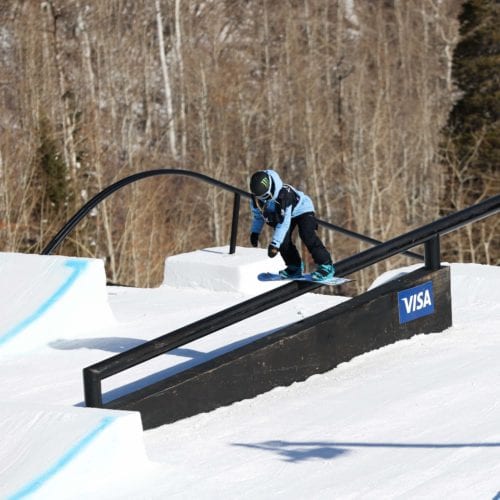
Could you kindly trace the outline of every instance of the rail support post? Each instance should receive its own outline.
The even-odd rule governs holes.
[[[102,408],[103,406],[102,395],[101,380],[99,374],[94,370],[90,367],[86,367],[83,371],[85,403],[87,407]]]
[[[425,241],[424,247],[425,245],[425,265],[426,269],[431,270],[438,270],[441,264],[440,259],[440,244],[439,235],[436,235]]]
[[[233,208],[232,221],[231,232],[230,247],[229,254],[235,254],[237,235],[238,229],[239,217],[240,199],[241,197],[239,193],[235,193],[234,196]]]

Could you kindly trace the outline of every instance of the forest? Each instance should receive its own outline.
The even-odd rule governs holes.
[[[500,192],[500,32],[500,5],[494,0],[1,0],[0,5],[0,251],[38,253],[81,206],[107,186],[134,173],[159,168],[179,168],[199,172],[247,191],[249,178],[256,169],[274,168],[286,182],[311,195],[319,218],[382,241]],[[232,194],[187,177],[163,176],[145,179],[123,188],[92,211],[66,239],[56,253],[104,259],[110,282],[147,287],[161,284],[166,256],[229,243],[233,198]],[[500,220],[494,217],[442,237],[443,260],[500,264]],[[320,234],[336,261],[368,247],[365,243],[321,228]],[[416,262],[406,257],[396,257],[356,274],[356,287],[365,288],[380,271]],[[249,246],[250,209],[242,203],[237,245]]]

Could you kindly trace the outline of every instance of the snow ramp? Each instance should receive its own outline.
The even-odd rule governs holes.
[[[65,491],[65,498],[91,498],[97,491],[101,496],[106,490],[105,484],[119,486],[129,482],[139,470],[145,472],[151,465],[147,458],[142,437],[142,428],[139,413],[115,411],[16,403],[3,403],[0,408],[0,432],[2,436],[2,445],[0,449],[0,498],[12,500],[27,498],[48,499],[61,498],[61,492]],[[116,491],[114,486],[112,491],[106,493],[107,498],[115,498]]]
[[[0,355],[18,353],[32,350],[62,336],[70,338],[95,330],[99,330],[114,323],[114,318],[108,303],[104,265],[100,259],[74,258],[13,253],[0,253]]]

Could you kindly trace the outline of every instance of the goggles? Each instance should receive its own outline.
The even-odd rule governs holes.
[[[274,183],[271,177],[270,179],[270,184],[266,192],[261,195],[255,197],[261,201],[266,201],[270,200],[273,196],[274,187]]]

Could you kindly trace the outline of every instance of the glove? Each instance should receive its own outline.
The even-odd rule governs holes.
[[[257,247],[258,245],[259,233],[252,232],[250,235],[250,240],[251,244],[253,247]]]
[[[268,255],[270,258],[274,258],[278,253],[279,249],[271,244],[268,248]]]

